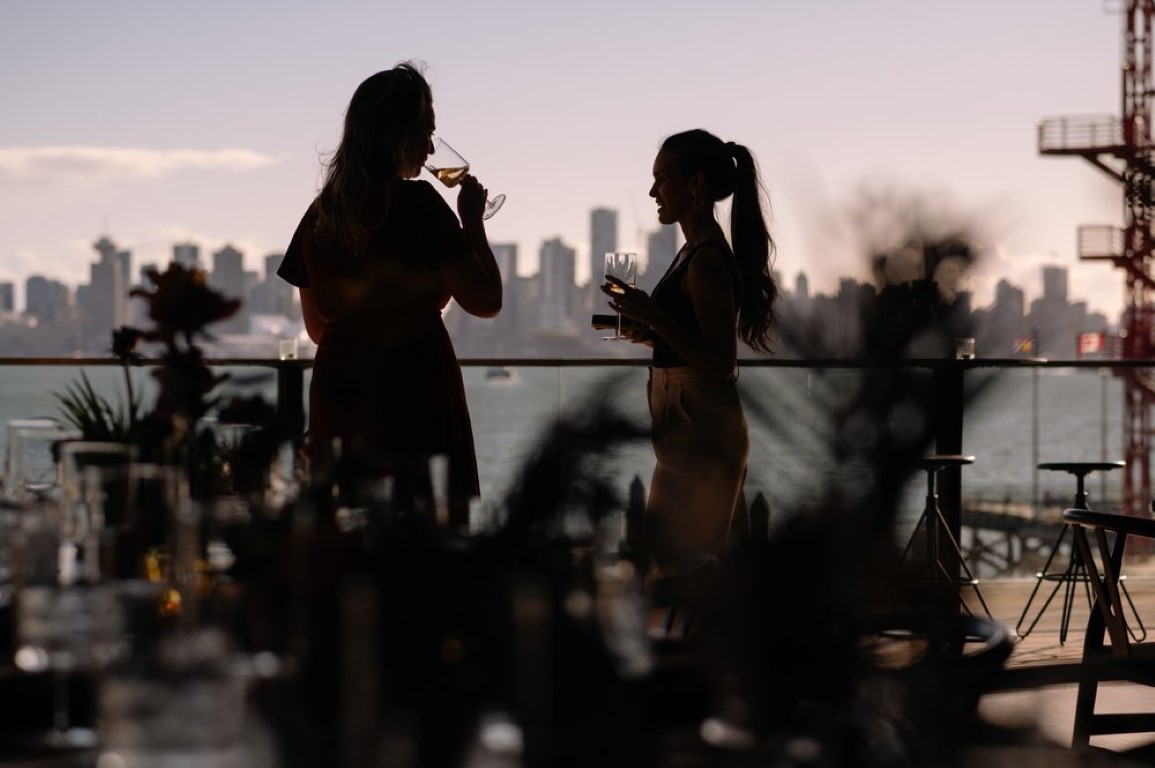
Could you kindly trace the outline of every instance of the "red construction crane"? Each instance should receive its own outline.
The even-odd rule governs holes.
[[[1151,136],[1152,70],[1152,41],[1155,0],[1127,0],[1109,5],[1123,13],[1122,116],[1082,116],[1045,119],[1038,124],[1038,150],[1042,155],[1075,155],[1083,157],[1122,185],[1124,203],[1124,226],[1086,225],[1078,227],[1078,255],[1081,260],[1107,260],[1124,271],[1126,289],[1121,356],[1130,359],[1155,359],[1155,347],[1152,298],[1155,293],[1152,222],[1155,215],[1152,186],[1155,181],[1155,149]],[[1149,369],[1116,369],[1124,381],[1124,448],[1123,513],[1145,517],[1151,495],[1150,443],[1152,431],[1151,409],[1155,399],[1155,377]]]

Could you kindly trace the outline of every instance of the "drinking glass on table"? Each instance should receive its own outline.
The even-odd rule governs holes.
[[[624,295],[625,291],[621,286],[636,287],[637,279],[637,253],[607,252],[605,256],[604,277],[605,285],[611,292]],[[603,337],[604,340],[612,340],[629,339],[621,331],[622,326],[621,313],[618,312],[616,335]]]
[[[34,496],[48,494],[56,485],[56,471],[52,451],[53,443],[82,438],[79,431],[53,418],[35,417],[36,418],[9,420],[5,427],[6,440],[3,479],[5,494],[9,500],[17,502],[26,501]]]
[[[433,138],[434,152],[426,161],[425,168],[446,186],[452,188],[468,175],[470,164],[448,144],[442,138]],[[499,194],[491,200],[487,199],[483,219],[489,219],[500,209],[505,200],[505,194]]]
[[[93,747],[98,740],[94,729],[73,723],[71,693],[73,677],[79,673],[98,674],[124,657],[129,647],[120,598],[120,584],[110,582],[99,584],[35,584],[22,587],[16,598],[16,649],[14,660],[16,667],[27,673],[48,673],[53,677],[52,726],[43,740],[48,747]]]

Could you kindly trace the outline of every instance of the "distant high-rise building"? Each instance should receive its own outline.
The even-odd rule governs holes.
[[[93,246],[99,256],[98,261],[90,265],[90,280],[85,290],[77,290],[78,303],[88,328],[90,340],[103,340],[113,329],[129,323],[128,304],[129,276],[125,271],[125,266],[131,263],[130,252],[119,250],[107,236],[102,236]]]
[[[52,323],[64,319],[68,313],[70,301],[70,292],[68,286],[61,282],[49,279],[39,275],[32,275],[25,282],[25,306],[24,313],[29,316],[35,317],[43,323]]]
[[[1065,303],[1068,299],[1068,271],[1066,267],[1058,266],[1043,266],[1042,270],[1043,284],[1043,296],[1044,300],[1057,303],[1061,302]]]
[[[803,299],[809,298],[809,284],[807,275],[803,272],[799,272],[795,280],[795,286],[794,293],[796,298]]]
[[[575,326],[572,321],[573,309],[570,305],[574,291],[575,277],[576,251],[562,242],[559,237],[543,242],[540,251],[540,266],[538,276],[540,287],[539,303],[540,311],[540,329],[551,332],[575,330]]]
[[[647,238],[647,260],[643,279],[639,281],[642,288],[648,291],[652,290],[673,262],[677,254],[677,226],[664,224],[661,228],[649,234]]]
[[[587,293],[587,309],[599,305],[603,297],[600,291],[605,266],[605,253],[618,251],[618,213],[615,209],[595,208],[590,212],[590,253],[589,257],[590,275]]]
[[[502,280],[503,286],[509,286],[512,282],[516,274],[517,258],[517,243],[496,243],[491,245],[491,249],[494,255]]]
[[[202,268],[200,261],[200,249],[198,245],[190,242],[173,244],[173,261],[188,268]]]
[[[227,292],[231,291],[230,295],[235,296],[239,295],[243,287],[244,275],[243,254],[233,246],[228,244],[212,254],[212,270],[210,276],[210,282],[215,289]]]
[[[265,267],[264,280],[258,283],[257,287],[265,297],[264,305],[261,311],[271,314],[289,316],[294,313],[294,287],[276,274],[278,268],[284,257],[283,253],[274,253],[266,256],[264,262]]]
[[[137,327],[147,326],[150,322],[148,316],[149,308],[147,303],[142,297],[129,297],[129,322]],[[164,269],[155,263],[150,262],[140,265],[137,285],[150,290],[153,286],[149,276],[150,271],[164,272]]]
[[[131,251],[123,250],[118,250],[114,257],[119,264],[119,270],[124,282],[122,295],[119,302],[125,309],[121,310],[127,315],[127,308],[129,299],[128,292],[134,286],[131,284],[132,274],[132,262]]]
[[[246,309],[251,314],[276,315],[291,315],[293,307],[293,286],[278,277],[276,271],[284,256],[280,253],[273,253],[264,256],[264,279],[256,275],[252,276],[245,300]],[[251,273],[246,273],[246,280],[250,280],[247,276]]]
[[[1025,296],[1023,291],[1009,282],[1005,279],[1000,279],[995,289],[995,307],[999,317],[1008,322],[1019,323],[1023,321],[1025,310]]]
[[[1074,313],[1067,300],[1067,270],[1064,266],[1042,266],[1043,295],[1030,303],[1029,318],[1038,346],[1037,353],[1043,356],[1064,357],[1074,357],[1076,336],[1080,329],[1081,318]]]
[[[15,310],[15,297],[14,284],[10,282],[0,282],[0,313],[13,313]]]
[[[493,321],[500,332],[518,327],[521,307],[517,287],[517,247],[516,243],[496,243],[491,246],[502,280],[503,290],[502,310]]]
[[[227,243],[224,247],[212,254],[212,270],[209,276],[210,285],[228,298],[246,299],[247,279],[243,264],[243,253]],[[244,333],[247,329],[247,309],[243,304],[241,309],[231,317],[215,326],[215,330],[220,333]]]

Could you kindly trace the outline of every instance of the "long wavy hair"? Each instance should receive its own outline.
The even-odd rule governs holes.
[[[670,136],[663,142],[661,149],[673,155],[678,169],[686,179],[696,172],[703,173],[712,202],[719,202],[733,195],[730,225],[730,244],[740,271],[742,286],[738,317],[738,335],[752,350],[767,352],[772,350],[772,330],[774,322],[774,306],[778,296],[778,288],[772,273],[775,245],[768,228],[762,206],[763,191],[753,154],[744,146],[723,140],[705,130],[695,129]]]
[[[375,205],[384,202],[387,210],[389,191],[394,181],[413,173],[419,168],[433,123],[431,88],[416,64],[404,62],[389,70],[378,72],[362,82],[354,93],[345,114],[343,135],[340,144],[327,161],[324,181],[318,200],[317,237],[323,241],[335,241],[359,256],[366,249],[371,223],[366,218]]]

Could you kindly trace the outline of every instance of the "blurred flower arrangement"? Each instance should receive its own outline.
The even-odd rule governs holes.
[[[65,420],[77,428],[85,440],[133,443],[140,461],[182,467],[187,471],[192,498],[206,501],[227,492],[254,492],[270,465],[280,441],[275,409],[259,396],[221,398],[217,388],[230,377],[225,373],[216,373],[207,363],[200,342],[212,339],[208,326],[233,316],[242,304],[207,285],[205,272],[173,262],[162,271],[152,268],[145,273],[150,286],[131,289],[130,296],[143,300],[151,326],[145,328],[123,327],[113,330],[111,350],[123,373],[124,394],[116,400],[99,394],[86,374],[57,396]],[[152,372],[157,384],[155,400],[149,409],[143,401],[142,388],[134,381],[132,369],[146,360],[140,350],[145,344],[159,347],[158,364]],[[223,446],[213,430],[198,426],[210,413],[218,422],[250,425],[254,428],[240,445]]]
[[[124,327],[113,330],[112,355],[120,361],[125,387],[125,399],[114,403],[98,393],[86,373],[82,369],[80,380],[69,385],[64,392],[55,394],[66,421],[76,428],[87,441],[133,443],[138,441],[143,411],[132,376],[131,367],[140,363],[141,357],[136,348],[142,332],[133,328]]]

